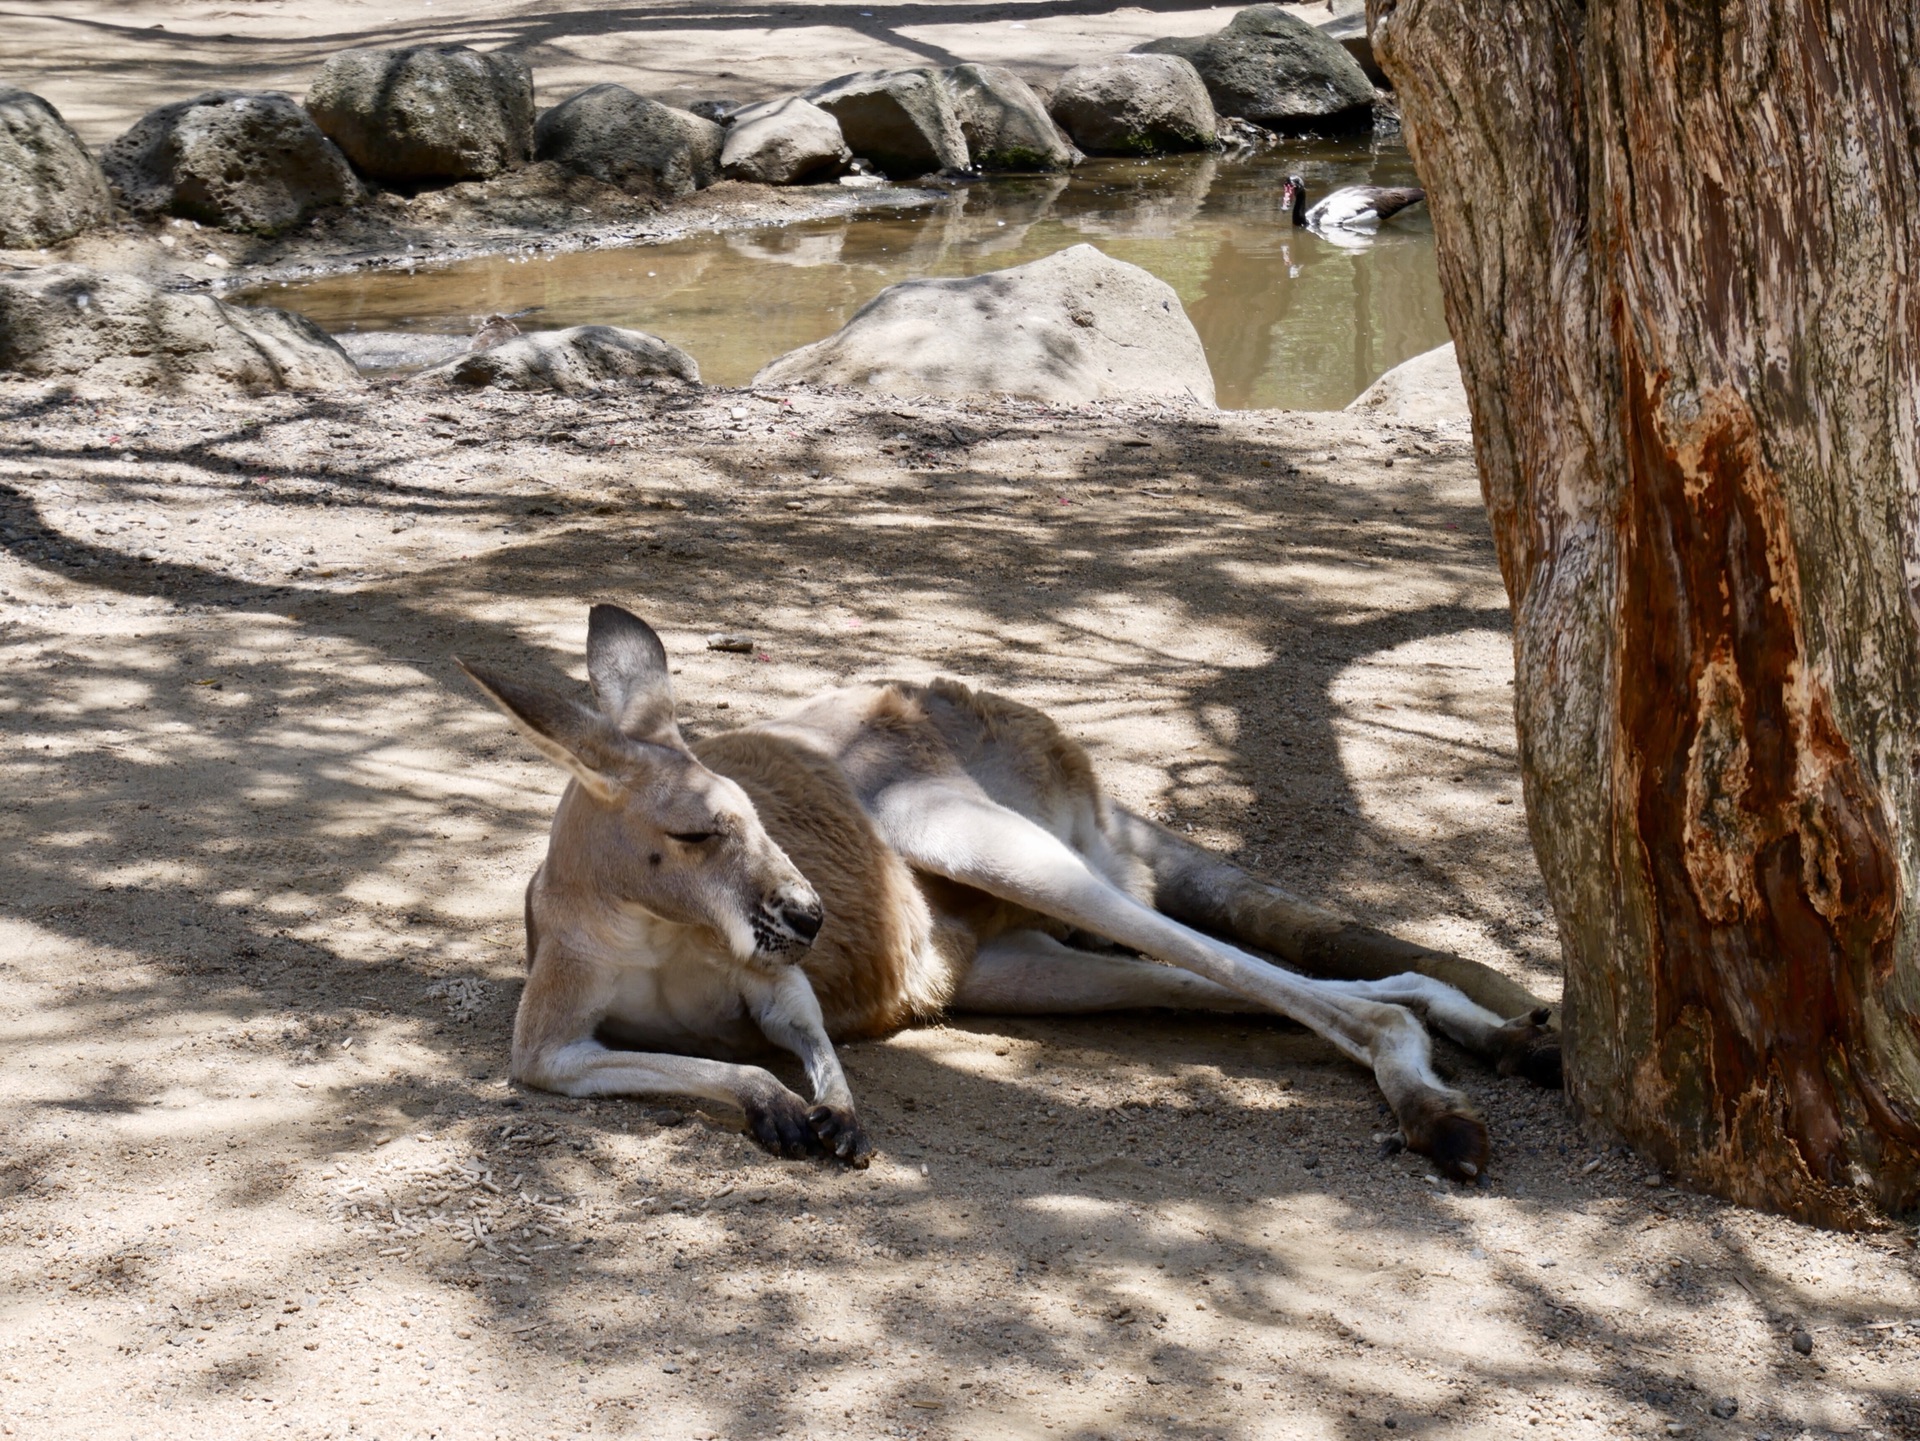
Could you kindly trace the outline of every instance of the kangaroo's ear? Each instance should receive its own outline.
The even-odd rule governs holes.
[[[578,702],[535,687],[523,685],[471,666],[456,657],[456,663],[547,757],[571,773],[591,793],[604,802],[613,798],[621,769],[632,767],[631,747],[605,716]]]
[[[597,604],[591,608],[587,641],[587,660],[590,679],[603,712],[622,733],[636,740],[684,749],[675,719],[667,655],[657,634],[642,620],[614,604]]]

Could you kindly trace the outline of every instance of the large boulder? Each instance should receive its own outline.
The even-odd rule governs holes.
[[[488,178],[527,161],[532,153],[534,113],[532,74],[525,61],[498,51],[484,54],[458,45],[430,45],[395,49],[356,49],[334,55],[323,65],[306,97],[306,107],[321,129],[363,173],[384,181],[423,182]]]
[[[1390,82],[1374,56],[1363,6],[1359,10],[1340,15],[1318,24],[1317,28],[1329,38],[1339,43],[1355,61],[1371,83],[1380,88],[1391,88]]]
[[[1241,118],[1283,133],[1355,127],[1370,123],[1375,96],[1371,82],[1341,43],[1275,4],[1260,4],[1238,12],[1224,29],[1210,36],[1155,40],[1135,49],[1140,52],[1174,55],[1189,60],[1203,78],[1217,113]]]
[[[910,281],[883,290],[834,335],[774,359],[753,378],[756,386],[807,382],[846,386],[896,395],[964,398],[993,393],[1068,405],[1118,399],[1177,398],[1213,405],[1214,383],[1197,333],[1173,289],[1141,268],[1114,259],[1083,243],[1026,265],[966,278]]]
[[[1051,114],[1078,147],[1089,154],[1142,155],[1209,148],[1216,142],[1216,114],[1206,88],[1192,64],[1175,56],[1127,53],[1076,67],[1063,74],[1052,97]]]
[[[589,175],[629,193],[683,196],[713,183],[719,177],[724,130],[718,123],[638,95],[624,86],[608,83],[591,87],[541,114],[535,126],[535,157],[553,161],[577,173]]]
[[[743,107],[730,113],[721,156],[721,171],[730,178],[779,185],[836,177],[853,157],[836,119],[830,114],[797,95]]]
[[[1452,341],[1412,358],[1388,370],[1346,407],[1346,411],[1385,420],[1418,423],[1470,419],[1469,403]]]
[[[47,246],[110,220],[113,202],[104,176],[90,151],[66,123],[56,108],[36,94],[8,85],[0,85],[0,248],[35,248]]]
[[[974,168],[985,171],[1054,172],[1070,169],[1084,158],[1051,117],[1044,102],[1024,80],[1006,68],[966,62],[942,73]]]
[[[663,377],[697,384],[699,377],[698,363],[684,351],[646,332],[591,324],[565,330],[523,334],[419,374],[411,383],[525,391],[548,390],[573,394]]]
[[[171,293],[130,276],[73,265],[61,265],[0,275],[0,370],[27,376],[70,380],[85,393],[118,395],[132,389],[179,393],[215,391],[342,390],[364,384],[346,353],[309,319],[282,311],[229,306],[207,295]]]
[[[271,235],[290,229],[318,210],[357,200],[361,189],[346,158],[292,98],[275,92],[217,91],[150,111],[102,151],[102,165],[112,183],[135,214],[174,214],[222,228]]]
[[[851,151],[893,178],[910,178],[934,171],[968,169],[971,160],[948,89],[937,71],[925,68],[867,72],[838,77],[802,93],[803,97],[835,118]]]

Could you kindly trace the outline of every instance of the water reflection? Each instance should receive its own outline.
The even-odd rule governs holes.
[[[1301,172],[1317,195],[1347,184],[1417,184],[1403,148],[1316,141],[1244,161],[1205,155],[1156,161],[1098,160],[1065,177],[1004,180],[964,187],[929,208],[694,238],[640,249],[466,262],[415,274],[356,274],[271,292],[270,301],[302,310],[328,329],[468,331],[487,313],[534,311],[522,324],[544,328],[603,322],[646,329],[690,350],[710,383],[741,385],[772,356],[832,333],[881,288],[906,278],[973,274],[1035,259],[1082,240],[1154,272],[1178,291],[1203,340],[1223,407],[1330,409],[1343,405],[1387,368],[1447,340],[1425,207],[1401,213],[1374,238],[1336,242],[1293,228],[1279,198],[1288,171]]]

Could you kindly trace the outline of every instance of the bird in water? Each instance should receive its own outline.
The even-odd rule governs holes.
[[[1415,187],[1350,186],[1336,190],[1309,207],[1306,184],[1299,175],[1287,177],[1282,194],[1283,207],[1290,209],[1293,226],[1320,230],[1327,229],[1370,230],[1401,210],[1425,199],[1425,190]]]

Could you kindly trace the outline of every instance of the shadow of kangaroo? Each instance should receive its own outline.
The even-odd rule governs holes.
[[[1477,1177],[1489,1156],[1488,1132],[1466,1097],[1434,1074],[1425,1021],[1502,1070],[1558,1086],[1561,1053],[1545,1007],[1492,969],[1347,922],[1257,879],[1105,798],[1086,753],[1039,711],[947,679],[827,691],[782,718],[688,745],[678,732],[666,653],[654,630],[622,608],[597,604],[590,617],[586,656],[597,708],[463,664],[468,674],[572,780],[557,807],[548,852],[525,895],[529,975],[515,1022],[511,1073],[522,1083],[573,1096],[688,1095],[738,1105],[760,1143],[790,1157],[824,1151],[859,1166],[871,1153],[833,1041],[885,1035],[945,1011],[1067,1015],[1150,1007],[1281,1014],[1305,1025],[1373,1072],[1409,1144],[1458,1180]],[[750,1059],[773,1046],[796,1054],[807,1072],[811,1104]],[[1258,947],[1301,969],[1292,971],[1239,947]]]

